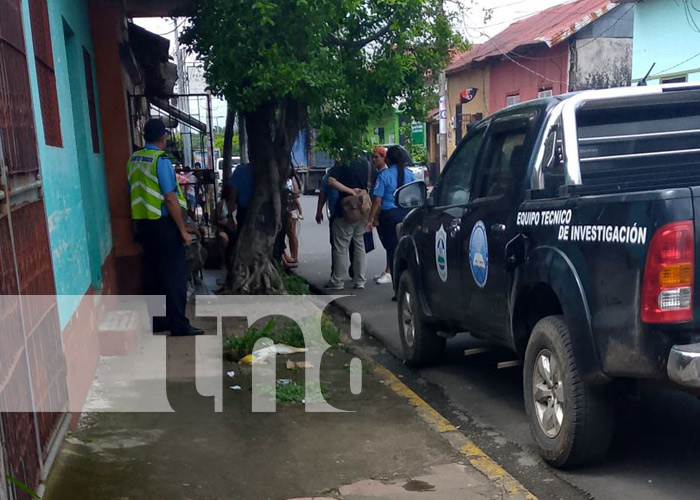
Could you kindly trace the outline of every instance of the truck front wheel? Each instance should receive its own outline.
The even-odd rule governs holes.
[[[446,339],[438,336],[437,331],[433,326],[425,322],[421,313],[415,286],[409,272],[405,270],[401,275],[397,291],[398,314],[399,328],[402,346],[406,363],[415,367],[425,366],[437,363],[441,358],[445,348]]]
[[[610,386],[591,386],[584,383],[579,372],[571,343],[569,330],[562,316],[550,316],[541,320],[535,325],[527,346],[524,367],[524,389],[525,405],[534,439],[544,460],[556,467],[566,468],[599,460],[606,454],[612,438],[614,415],[614,405],[612,400]]]

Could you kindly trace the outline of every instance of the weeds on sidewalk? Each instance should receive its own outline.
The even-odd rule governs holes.
[[[263,338],[268,338],[274,342],[288,345],[294,347],[307,347],[302,330],[296,322],[286,319],[277,320],[272,319],[261,329],[254,327],[247,328],[242,336],[225,337],[223,344],[224,356],[227,360],[235,362],[252,353],[256,342]],[[325,342],[335,348],[340,342],[340,330],[328,315],[323,314],[321,324],[321,329]],[[310,317],[309,321],[314,320]]]
[[[308,284],[304,279],[293,273],[288,272],[280,266],[278,266],[278,271],[281,279],[289,295],[309,295],[310,291],[310,288]]]
[[[316,403],[320,403],[328,399],[328,390],[322,381],[320,385],[320,394],[317,386],[308,382],[291,381],[287,383],[283,384],[278,381],[275,391],[270,387],[261,387],[261,393],[266,396],[272,397],[274,392],[277,403],[284,404]]]

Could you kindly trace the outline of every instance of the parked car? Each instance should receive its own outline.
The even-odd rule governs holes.
[[[496,113],[473,127],[450,159],[429,198],[423,182],[410,183],[396,191],[397,204],[413,209],[401,226],[394,271],[401,340],[406,361],[415,367],[439,361],[447,338],[461,331],[512,350],[523,362],[525,406],[536,445],[545,461],[562,468],[597,460],[607,452],[613,433],[615,391],[628,390],[645,380],[663,380],[690,391],[700,389],[700,281],[695,279],[695,269],[700,262],[700,128],[700,86],[667,85],[593,91],[532,101]]]
[[[223,165],[224,159],[219,157],[216,161],[216,189],[219,193],[221,189],[221,184],[223,177]],[[240,156],[231,156],[232,166],[232,173],[241,162]]]

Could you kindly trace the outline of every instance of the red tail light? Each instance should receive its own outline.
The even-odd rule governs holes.
[[[693,317],[694,255],[695,243],[693,221],[682,221],[665,225],[656,231],[650,243],[644,275],[642,294],[642,320],[646,323],[675,323],[691,321]]]

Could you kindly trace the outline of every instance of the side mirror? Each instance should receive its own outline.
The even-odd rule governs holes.
[[[405,185],[396,190],[394,195],[395,203],[398,206],[405,209],[411,209],[419,207],[425,203],[427,196],[427,189],[424,181],[416,181]]]

